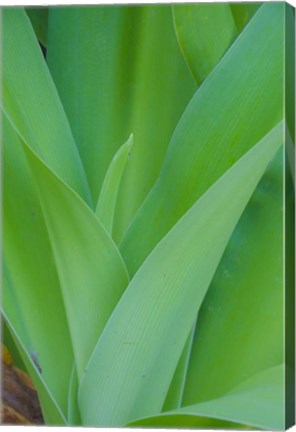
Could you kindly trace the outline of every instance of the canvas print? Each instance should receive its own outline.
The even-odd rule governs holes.
[[[294,8],[283,2],[258,3],[214,3],[2,8],[2,127],[3,217],[2,386],[1,423],[110,427],[284,430],[294,423],[294,60]]]

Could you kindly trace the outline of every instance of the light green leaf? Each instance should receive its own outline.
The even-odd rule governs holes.
[[[114,426],[124,425],[134,418],[151,415],[160,412],[181,353],[194,322],[195,318],[220,259],[234,228],[268,163],[283,142],[283,126],[281,123],[242,158],[203,195],[156,247],[132,280],[110,318],[86,367],[80,382],[78,399],[82,420],[85,425]]]
[[[3,311],[2,312],[3,316],[5,320],[7,326],[20,353],[27,370],[31,377],[34,383],[35,387],[37,391],[42,410],[42,413],[46,424],[54,426],[59,425],[67,425],[66,419],[60,410],[42,377],[38,372],[35,364],[34,364],[30,355],[23,344],[17,332]]]
[[[46,47],[47,34],[48,20],[48,8],[46,7],[26,7],[25,12],[26,10],[26,13],[29,17],[34,30],[37,37],[40,43],[45,47]]]
[[[51,243],[56,266],[60,281],[72,342],[78,377],[80,377],[84,367],[106,322],[122,294],[128,283],[128,275],[123,261],[116,246],[94,214],[79,196],[56,176],[31,150],[23,141],[23,147],[33,174]]]
[[[37,353],[42,370],[42,377],[63,413],[66,414],[68,384],[73,357],[73,351],[60,286],[46,227],[35,187],[20,140],[4,115],[2,119],[3,157],[3,171],[4,175],[3,190],[3,247],[5,280],[4,281],[3,305],[6,316],[15,329],[22,343],[30,354]]]
[[[131,155],[131,151],[133,143],[133,135],[130,136],[126,143],[122,145],[113,158],[106,174],[101,190],[96,210],[96,214],[110,235],[112,235],[114,216],[118,193],[118,191],[126,164]]]
[[[75,364],[74,362],[72,369],[71,375],[69,383],[68,400],[68,408],[67,419],[70,426],[77,426],[81,425],[80,413],[79,410],[77,398],[78,390],[78,378]]]
[[[163,167],[158,180],[132,222],[120,245],[121,250],[130,274],[134,274],[143,261],[159,241],[194,202],[237,160],[283,118],[283,45],[283,24],[284,3],[265,3],[258,11],[251,21],[193,97],[176,128],[171,140]],[[242,71],[241,64],[246,65]]]
[[[113,156],[132,131],[134,135],[135,145],[120,188],[118,207],[116,211],[114,230],[115,240],[119,240],[135,212],[151,188],[159,173],[171,135],[177,122],[196,88],[192,77],[180,52],[174,31],[170,5],[112,6],[105,6],[94,7],[50,8],[49,21],[47,61],[64,106],[87,173],[94,202],[97,202],[103,181]]]
[[[285,430],[284,373],[285,369],[283,363],[272,368],[265,370],[242,383],[227,394],[220,398],[189,406],[157,416],[145,418],[132,422],[128,426],[145,427],[175,427],[179,425],[183,427],[237,429],[241,428],[246,429],[253,427],[257,429],[278,430]]]
[[[85,175],[77,148],[56,90],[29,20],[23,9],[19,8],[3,8],[3,41],[2,74],[3,85],[2,90],[2,102],[4,111],[18,133],[47,164],[67,183],[75,190],[89,203],[91,202],[89,190]]]
[[[191,4],[173,5],[174,22],[179,44],[182,52],[188,64],[197,83],[200,84],[216,65],[234,40],[238,33],[229,3],[210,3],[208,4]]]
[[[263,3],[261,2],[241,2],[239,3],[230,3],[229,5],[231,9],[239,32],[241,32],[246,25],[250,20],[258,9]]]
[[[177,408],[181,407],[183,396],[184,389],[188,367],[190,359],[191,350],[194,337],[196,322],[192,328],[181,355],[169,388],[165,401],[163,405],[162,411],[168,411]]]
[[[199,313],[183,397],[182,405],[189,405],[206,400],[218,398],[240,382],[261,371],[284,361],[284,303],[283,280],[284,276],[283,257],[283,149],[280,149],[261,180],[233,234],[213,279]]]

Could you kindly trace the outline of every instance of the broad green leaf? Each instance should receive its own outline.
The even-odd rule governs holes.
[[[31,25],[29,19],[22,8],[5,8],[2,10],[3,18],[2,86],[2,104],[5,113],[19,134],[46,163],[67,183],[75,190],[89,203],[91,202],[88,186],[78,151],[62,106]]]
[[[68,400],[68,405],[67,420],[69,425],[72,426],[77,426],[81,425],[81,422],[79,410],[77,398],[78,388],[78,378],[75,364],[74,362],[72,369],[71,375],[69,383]]]
[[[105,177],[100,194],[96,210],[96,214],[110,235],[112,235],[114,216],[118,193],[118,191],[126,164],[131,155],[131,151],[133,143],[133,135],[131,135],[125,144],[122,145],[116,153],[112,160]]]
[[[241,2],[239,3],[230,3],[229,5],[232,11],[235,22],[239,32],[241,32],[253,16],[258,9],[263,3],[261,2]]]
[[[176,33],[181,50],[188,64],[197,83],[200,84],[216,65],[225,52],[234,40],[238,33],[229,3],[210,3],[208,4],[191,4],[173,5],[173,10]]]
[[[145,418],[132,422],[128,426],[145,427],[175,427],[179,425],[180,427],[208,428],[239,429],[237,428],[249,429],[251,426],[257,429],[278,430],[285,430],[285,424],[284,372],[285,368],[284,363],[265,370],[242,383],[227,394],[220,398],[189,406],[157,416]]]
[[[26,7],[26,10],[25,8],[26,13],[29,17],[34,30],[37,37],[40,43],[45,47],[46,47],[47,32],[48,22],[48,8],[46,7]]]
[[[46,424],[54,426],[59,425],[59,426],[67,424],[66,420],[63,414],[60,410],[57,404],[45,382],[42,377],[38,372],[36,367],[32,360],[30,355],[26,348],[23,344],[21,339],[18,333],[3,311],[2,311],[6,324],[21,355],[24,363],[29,374],[33,381],[38,394],[39,399],[42,410],[43,417]]]
[[[233,234],[213,279],[199,313],[183,397],[182,405],[191,405],[198,402],[219,397],[243,380],[267,368],[284,361],[284,327],[283,242],[283,149],[280,149],[261,180]]]
[[[124,425],[134,418],[151,415],[160,412],[181,353],[194,322],[195,318],[229,238],[268,163],[283,141],[283,126],[281,123],[242,158],[201,197],[158,245],[149,256],[130,283],[106,325],[81,378],[78,399],[82,420],[85,425],[114,426]]]
[[[116,246],[94,214],[80,197],[49,169],[23,141],[23,147],[33,174],[51,243],[56,266],[60,281],[72,342],[78,376],[79,378],[89,357],[106,322],[128,283],[128,275],[123,261]]]
[[[60,289],[60,284],[54,262],[51,248],[45,223],[35,187],[20,141],[4,115],[2,119],[3,157],[3,172],[4,176],[3,189],[3,247],[5,280],[4,281],[3,306],[6,316],[15,329],[22,343],[30,354],[37,353],[42,370],[42,377],[63,412],[66,413],[68,384],[73,357],[73,353],[63,300]]]
[[[64,106],[87,173],[94,202],[97,202],[103,181],[113,156],[132,131],[135,143],[119,192],[119,202],[115,217],[114,234],[118,241],[130,220],[152,186],[159,173],[171,134],[196,87],[179,49],[174,31],[170,5],[112,6],[105,6],[96,7],[51,8],[49,12],[49,24],[47,54],[47,62]]]
[[[283,118],[283,48],[284,44],[283,25],[284,3],[265,3],[258,11],[251,21],[193,97],[173,134],[159,178],[132,222],[120,245],[121,250],[130,274],[134,274],[143,261],[159,241],[194,202],[237,160]]]

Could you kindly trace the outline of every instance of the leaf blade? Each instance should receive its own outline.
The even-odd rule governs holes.
[[[110,235],[112,235],[114,217],[118,193],[123,174],[133,145],[133,135],[131,135],[127,141],[118,150],[113,158],[105,176],[99,197],[96,210],[96,214]]]
[[[240,160],[194,205],[154,250],[132,280],[109,320],[98,342],[81,380],[79,390],[79,404],[83,422],[87,425],[123,425],[133,418],[160,412],[176,366],[200,305],[232,231],[269,161],[283,142],[283,124],[279,125]],[[210,219],[212,231],[206,231]]]
[[[98,338],[108,318],[128,283],[128,273],[116,246],[94,214],[80,197],[52,172],[23,141],[23,147],[32,172],[34,177],[50,239],[61,286],[72,341],[78,376],[80,376]],[[59,213],[55,210],[59,208]]]
[[[105,174],[113,156],[129,134],[133,132],[136,144],[121,184],[115,218],[114,231],[114,238],[119,241],[129,222],[158,176],[170,137],[178,120],[196,87],[193,79],[181,54],[175,37],[170,5],[143,5],[139,6],[111,6],[95,7],[51,8],[49,15],[49,24],[47,61],[71,125],[87,174],[94,201],[96,203]],[[90,122],[89,111],[96,120]]]
[[[35,185],[18,137],[4,115],[2,119],[3,149],[3,172],[4,176],[3,193],[3,246],[5,281],[4,286],[3,307],[7,316],[20,338],[29,353],[35,352],[38,356],[42,369],[42,377],[65,415],[66,410],[67,392],[69,373],[69,368],[73,360],[73,353],[63,300],[60,290],[60,283],[54,263],[53,256]],[[56,355],[59,351],[59,369],[56,368]],[[53,309],[57,315],[52,313]]]
[[[276,364],[284,361],[284,306],[283,283],[284,274],[283,263],[283,152],[281,148],[259,184],[234,232],[210,286],[198,318],[182,405],[190,405],[204,400],[217,398],[248,377]]]
[[[4,8],[3,13],[3,70],[2,74],[3,82],[2,103],[4,112],[20,136],[29,143],[41,158],[82,196],[87,202],[91,204],[89,190],[81,160],[62,106],[47,67],[29,20],[22,8]],[[22,73],[29,69],[30,74]],[[40,102],[46,100],[46,106]],[[18,49],[21,45],[22,50]]]
[[[223,4],[197,4],[173,5],[174,22],[178,40],[182,52],[189,66],[197,84],[201,83],[216,65],[225,52],[234,40],[237,35],[237,28],[229,4],[225,3]]]
[[[128,426],[134,426],[167,427],[175,425],[177,420],[183,428],[189,422],[189,427],[200,427],[207,428],[218,427],[236,429],[241,427],[244,429],[251,427],[269,430],[283,430],[285,426],[284,393],[284,364],[280,364],[272,368],[265,370],[246,381],[229,393],[220,398],[189,406],[157,416],[132,422]]]
[[[284,7],[279,4],[264,4],[253,19],[196,93],[187,108],[177,126],[171,140],[163,167],[158,180],[133,220],[120,244],[120,248],[131,275],[135,273],[139,266],[157,243],[202,193],[240,157],[258,141],[283,118],[283,19]],[[239,66],[247,54],[249,62],[243,77]],[[266,64],[273,64],[272,68],[266,68]],[[147,229],[142,230],[143,224]],[[140,242],[140,247],[135,247]],[[239,109],[240,115],[236,115]],[[255,78],[254,69],[257,73]]]

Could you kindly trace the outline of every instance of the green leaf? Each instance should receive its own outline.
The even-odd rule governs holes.
[[[284,321],[283,252],[283,149],[280,149],[261,180],[232,236],[207,293],[198,317],[184,391],[182,405],[191,405],[198,402],[219,397],[243,380],[267,368],[284,361]]]
[[[36,366],[33,361],[29,353],[26,349],[21,340],[17,332],[10,321],[3,311],[2,312],[6,324],[16,345],[28,372],[33,381],[38,394],[39,399],[42,410],[43,417],[46,424],[54,426],[59,425],[66,425],[67,423],[65,418],[55,401],[51,393],[46,384],[41,376],[38,372]]]
[[[283,141],[283,126],[281,122],[277,127],[244,156],[217,182],[196,203],[157,246],[144,263],[132,280],[110,318],[86,367],[80,382],[78,399],[83,424],[88,425],[121,426],[134,418],[151,415],[160,412],[181,353],[217,266],[234,228],[268,163]]]
[[[241,423],[241,428],[246,429],[253,427],[257,429],[278,430],[285,430],[284,379],[284,363],[271,368],[265,370],[242,383],[227,394],[220,398],[189,406],[157,416],[145,418],[132,422],[128,426],[145,427],[175,427],[179,425],[183,427],[237,429]]]
[[[94,202],[96,202],[105,176],[113,156],[132,131],[134,135],[135,145],[120,188],[118,208],[116,212],[114,230],[115,240],[119,240],[135,212],[151,188],[159,173],[172,132],[196,87],[179,49],[175,36],[170,6],[153,5],[129,6],[104,6],[97,7],[51,8],[49,14],[47,61],[64,106],[87,173]]]
[[[195,323],[192,328],[181,355],[169,388],[165,401],[163,405],[162,411],[168,411],[177,408],[181,407],[184,389],[186,378],[190,357],[194,335],[196,323]]]
[[[133,275],[152,249],[185,212],[226,170],[283,118],[283,48],[284,44],[283,23],[284,4],[276,3],[265,3],[196,93],[184,113],[173,134],[159,178],[142,206],[137,213],[121,243],[120,247],[129,271]],[[242,71],[241,64],[245,65]]]
[[[252,429],[251,427],[228,421],[215,418],[208,417],[201,414],[199,415],[191,406],[187,413],[179,412],[180,411],[174,412],[174,411],[158,415],[137,420],[128,424],[127,427],[153,428],[157,428],[184,429],[182,428],[191,429],[207,429],[214,430],[218,429],[227,430],[231,429],[240,430]]]
[[[30,354],[37,353],[42,370],[42,377],[63,413],[66,414],[68,384],[73,357],[73,353],[63,300],[60,289],[60,284],[55,266],[52,252],[45,223],[34,183],[19,139],[6,118],[2,115],[3,159],[3,171],[4,175],[3,190],[3,249],[5,278],[4,283],[3,308],[7,317],[17,333],[22,343]]]
[[[231,9],[239,32],[241,32],[246,25],[250,20],[258,9],[263,3],[261,2],[244,2],[246,3],[240,2],[242,3],[232,3],[229,5]]]
[[[102,186],[96,210],[96,214],[110,235],[112,235],[114,216],[118,193],[119,188],[124,170],[128,160],[131,156],[131,151],[133,143],[133,135],[130,136],[126,143],[122,145],[113,158],[107,172]]]
[[[71,375],[69,383],[68,400],[68,408],[67,419],[70,426],[77,426],[81,425],[81,420],[80,415],[77,398],[78,390],[78,378],[75,364],[74,362],[72,369]]]
[[[238,33],[231,9],[229,4],[225,3],[191,4],[174,5],[173,8],[175,27],[180,47],[183,54],[188,64],[197,83],[200,84],[216,65],[234,40]]]
[[[48,8],[44,7],[26,7],[25,12],[26,10],[26,13],[29,17],[34,30],[37,37],[40,43],[45,47],[46,47],[47,34],[48,20]]]
[[[88,185],[78,152],[66,117],[33,30],[29,20],[23,9],[17,8],[4,8],[2,12],[3,16],[3,43],[2,76],[3,83],[2,92],[2,102],[4,111],[18,133],[47,164],[67,183],[83,197],[87,202],[91,203]]]
[[[23,141],[23,147],[33,174],[51,243],[56,266],[60,281],[73,347],[78,376],[79,378],[89,357],[106,322],[128,283],[128,275],[123,261],[116,246],[94,214],[79,196],[56,176],[33,152]]]

